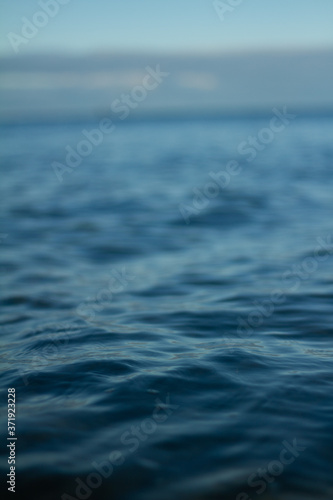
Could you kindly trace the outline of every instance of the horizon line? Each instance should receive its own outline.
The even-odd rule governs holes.
[[[96,57],[110,57],[114,56],[129,57],[155,56],[180,58],[185,57],[213,57],[274,54],[285,55],[298,55],[304,53],[329,52],[333,52],[333,45],[314,46],[284,47],[254,47],[225,49],[207,50],[199,50],[187,49],[179,51],[171,50],[150,50],[146,49],[142,50],[131,50],[127,49],[114,51],[111,49],[98,49],[90,51],[79,51],[73,50],[67,51],[59,49],[30,51],[26,53],[14,53],[0,52],[0,59],[5,59],[14,58],[19,59],[23,57],[54,57],[73,58]]]
[[[222,120],[245,119],[264,119],[270,116],[272,112],[272,107],[250,107],[243,109],[234,107],[232,108],[208,109],[190,108],[183,108],[147,110],[140,113],[134,113],[124,121],[117,120],[117,124],[124,125],[132,123],[160,121],[173,121]],[[0,118],[0,126],[51,125],[55,125],[89,123],[97,123],[101,120],[107,117],[112,119],[109,113],[105,113],[101,110],[95,110],[95,112],[81,114],[76,112],[68,113],[48,113],[50,112],[36,114],[30,113],[23,115],[13,115]],[[317,118],[333,118],[333,106],[295,106],[292,110],[300,119]]]

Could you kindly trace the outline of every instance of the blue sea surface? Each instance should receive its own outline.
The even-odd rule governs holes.
[[[9,473],[6,418],[7,388],[16,389],[16,497],[37,500],[258,500],[329,500],[333,498],[333,132],[333,117],[295,117],[273,132],[269,127],[272,116],[228,119],[152,120],[122,123],[102,137],[95,132],[95,145],[81,143],[99,124],[87,123],[2,126],[2,222],[0,238],[2,287],[1,310],[2,375],[2,473]]]

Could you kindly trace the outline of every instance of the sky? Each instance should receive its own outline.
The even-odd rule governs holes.
[[[114,100],[123,98],[124,93],[129,94],[146,79],[147,67],[156,68],[158,64],[170,76],[153,92],[149,92],[134,112],[143,113],[148,110],[206,109],[227,112],[231,110],[268,109],[280,105],[308,108],[333,109],[333,94],[330,89],[333,78],[333,0],[14,0],[0,0],[0,121],[15,121],[18,117],[68,115],[88,115],[105,114]]]
[[[280,49],[333,47],[333,0],[227,0],[223,1],[207,0],[47,0],[19,0],[11,1],[1,0],[1,15],[0,30],[1,34],[0,55],[12,55],[14,52],[8,37],[9,32],[20,36],[23,24],[22,17],[32,21],[42,4],[56,3],[58,12],[52,17],[48,16],[45,26],[40,27],[37,34],[28,43],[19,45],[20,53],[47,52],[74,52],[78,53],[155,51],[160,52],[197,52],[236,51],[264,49]]]

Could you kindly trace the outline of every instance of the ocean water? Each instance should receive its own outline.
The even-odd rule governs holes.
[[[333,498],[333,238],[333,117],[297,117],[271,122],[272,116],[233,119],[161,120],[117,124],[115,130],[93,135],[96,123],[2,126],[2,224],[0,237],[2,289],[1,343],[2,348],[2,473],[8,474],[6,409],[8,387],[16,390],[16,497],[37,500],[170,500],[328,500]],[[96,144],[84,143],[84,130]],[[72,153],[79,148],[81,157]]]

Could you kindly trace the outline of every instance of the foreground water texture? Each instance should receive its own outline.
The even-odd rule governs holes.
[[[90,123],[2,127],[6,199],[1,239],[3,283],[1,341],[4,347],[1,387],[4,402],[8,387],[16,388],[16,498],[52,499],[181,500],[328,500],[333,498],[332,341],[333,308],[332,169],[333,161],[332,118],[296,117],[270,123],[272,117],[215,120],[124,122],[109,133],[83,158],[71,157],[72,165],[64,171],[51,165],[55,160],[66,166],[66,146],[76,147],[97,124]],[[8,474],[7,453],[3,445],[3,473]],[[6,437],[6,417],[1,428]],[[249,146],[249,135],[257,140]]]

